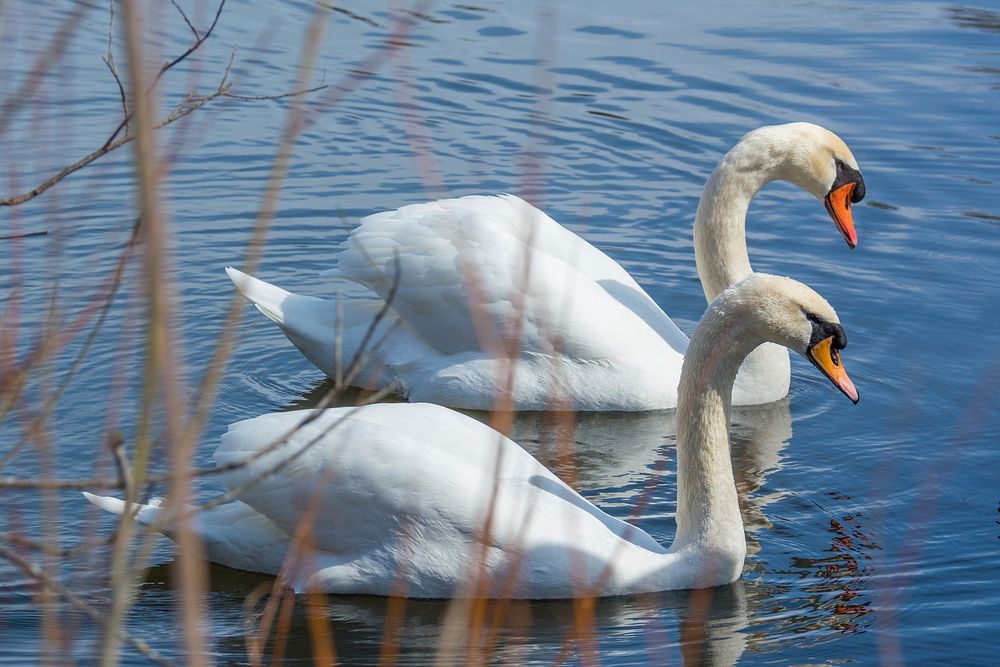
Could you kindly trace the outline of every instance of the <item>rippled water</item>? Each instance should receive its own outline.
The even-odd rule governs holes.
[[[870,195],[858,210],[860,248],[849,252],[817,202],[788,185],[770,185],[754,200],[747,225],[754,268],[794,276],[821,291],[837,308],[852,341],[845,357],[863,398],[856,408],[796,360],[790,401],[734,414],[734,459],[751,549],[742,580],[722,589],[602,601],[592,611],[602,663],[731,663],[992,664],[999,614],[1000,327],[1000,215],[996,195],[1000,172],[1000,16],[988,3],[747,1],[710,3],[504,3],[502,8],[425,1],[408,10],[346,4],[328,16],[312,80],[332,85],[308,97],[306,128],[298,139],[258,274],[295,291],[324,294],[315,272],[330,267],[338,244],[360,215],[438,196],[503,191],[520,193],[621,262],[682,327],[690,332],[704,305],[693,261],[691,226],[702,184],[719,158],[744,132],[763,124],[793,120],[817,121],[845,137],[861,165]],[[0,428],[2,475],[88,476],[113,470],[103,439],[109,427],[134,435],[146,300],[140,272],[131,264],[103,331],[88,349],[76,316],[87,311],[126,243],[135,215],[131,163],[123,150],[96,163],[29,204],[0,211],[4,234],[47,230],[48,236],[0,241],[3,353],[26,359],[46,323],[59,322],[67,343],[30,381],[27,406],[8,415]],[[192,395],[213,351],[232,289],[221,268],[241,263],[286,118],[288,101],[219,100],[157,137],[175,157],[167,179],[181,366]],[[29,73],[75,3],[62,2],[45,12],[0,5],[0,30],[7,54],[0,64],[0,98],[26,101],[0,110],[2,193],[26,190],[100,144],[117,121],[118,95],[104,64],[108,19],[102,7],[85,13],[57,66],[33,87]],[[675,497],[672,416],[668,414],[578,416],[575,455],[556,453],[550,463],[610,513],[629,518],[643,496],[637,523],[662,542],[671,540]],[[312,5],[275,1],[227,6],[213,39],[166,84],[167,104],[216,84],[236,44],[235,89],[250,95],[291,91]],[[316,401],[324,379],[269,322],[250,311],[196,458],[207,464],[218,434],[233,420]],[[578,661],[581,646],[566,642],[576,612],[570,603],[516,604],[501,629],[505,662]],[[40,494],[3,490],[1,531],[43,538],[50,529],[66,547],[113,530],[113,522],[88,511],[74,491],[55,495],[60,521],[45,522]],[[0,559],[0,661],[18,665],[38,657],[41,613],[34,588],[21,572]],[[129,628],[169,655],[179,656],[176,593],[169,583],[170,545],[162,541],[153,555],[158,565],[138,587]],[[209,604],[213,652],[221,663],[246,663],[243,599],[267,578],[213,567]],[[384,599],[347,596],[326,599],[338,656],[353,663],[376,662],[389,609]],[[404,609],[400,663],[425,663],[437,650],[446,609],[440,602],[411,602]],[[107,600],[105,557],[93,555],[60,573],[92,602]],[[19,449],[31,419],[83,351],[82,365],[66,388],[45,434]],[[86,661],[97,633],[90,621],[63,606],[66,650]],[[165,54],[182,51],[191,36],[167,4],[150,44]],[[525,414],[515,426],[518,440],[536,452],[554,440],[543,416]],[[305,614],[295,609],[285,658],[311,658]],[[190,16],[206,26],[215,7],[197,4]]]

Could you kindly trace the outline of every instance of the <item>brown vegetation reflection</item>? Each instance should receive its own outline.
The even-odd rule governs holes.
[[[811,557],[801,556],[793,557],[790,569],[775,570],[779,573],[797,577],[805,581],[790,600],[778,591],[771,591],[772,601],[764,603],[761,625],[766,625],[766,629],[753,632],[753,643],[770,644],[780,638],[823,630],[839,633],[853,633],[865,631],[873,622],[865,617],[873,613],[871,576],[877,553],[883,550],[873,535],[864,528],[864,516],[860,511],[838,514],[829,508],[822,508],[832,515],[829,520],[830,546],[825,555]],[[828,495],[832,502],[850,502],[851,498],[833,492]]]

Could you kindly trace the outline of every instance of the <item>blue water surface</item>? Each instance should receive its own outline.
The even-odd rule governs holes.
[[[303,116],[256,273],[291,290],[320,296],[333,291],[316,273],[332,266],[338,245],[364,214],[447,195],[511,192],[524,196],[620,262],[685,331],[690,332],[705,306],[694,263],[691,228],[702,186],[721,156],[749,129],[803,119],[829,127],[847,141],[862,167],[869,195],[855,211],[861,245],[849,251],[817,201],[787,183],[767,185],[749,208],[748,244],[755,269],[793,276],[819,290],[836,307],[851,340],[844,359],[863,397],[854,407],[800,360],[794,360],[790,399],[734,413],[734,461],[750,548],[742,580],[724,588],[599,601],[590,611],[590,636],[573,634],[581,609],[568,602],[515,603],[498,626],[497,660],[505,663],[702,664],[995,664],[1000,614],[1000,400],[1000,12],[989,2],[742,0],[694,3],[510,2],[350,3],[326,12],[314,64],[299,72],[314,5],[296,0],[227,3],[210,41],[164,78],[156,101],[164,116],[191,91],[212,92],[233,54],[232,92],[256,97],[326,86],[301,98]],[[128,147],[100,159],[27,204],[0,209],[0,236],[44,232],[48,235],[0,240],[0,359],[7,370],[31,358],[45,332],[59,331],[61,344],[34,367],[21,402],[0,423],[0,476],[78,478],[113,474],[108,436],[120,432],[130,447],[138,427],[148,291],[140,260],[130,262],[101,330],[88,344],[108,282],[132,232],[137,198],[133,156]],[[155,135],[162,153],[177,371],[186,401],[197,400],[234,292],[222,268],[242,265],[295,101],[220,98]],[[0,64],[0,197],[26,191],[104,143],[121,116],[120,93],[102,58],[108,49],[108,7],[62,0],[44,12],[27,5],[0,5]],[[598,505],[670,543],[676,495],[672,414],[577,415],[571,453],[547,459]],[[219,435],[232,420],[315,403],[329,385],[271,323],[243,305],[246,314],[194,456],[207,466]],[[57,663],[92,661],[100,632],[95,622],[63,599],[53,602],[57,627],[46,626],[38,588],[22,570],[0,557],[0,664],[35,663],[48,650]],[[46,493],[5,488],[0,494],[0,546],[44,564],[37,552],[9,541],[12,534],[69,548],[113,533],[115,523],[86,505],[75,490]],[[137,580],[128,631],[182,663],[179,595],[170,580],[174,549],[165,539],[153,545],[151,571]],[[273,580],[213,566],[206,601],[212,657],[220,664],[248,664],[245,599]],[[375,597],[330,596],[323,601],[338,659],[349,665],[378,663],[387,620],[400,610]],[[428,664],[441,652],[449,608],[444,602],[414,601],[401,610],[398,664]],[[49,571],[98,609],[109,604],[107,552],[102,546]],[[158,3],[145,43],[157,64],[184,51],[193,36],[170,3]],[[282,658],[295,665],[313,660],[307,616],[301,603],[293,610]],[[541,415],[523,415],[515,425],[515,436],[528,450],[550,452],[555,427]],[[212,21],[215,5],[181,2],[201,31]],[[198,493],[211,498],[221,487],[210,476],[196,481]],[[127,646],[121,662],[142,665],[147,659]],[[122,35],[115,30],[115,55],[125,77]],[[158,447],[152,465],[165,469],[170,453]],[[32,427],[57,394],[44,430]],[[459,645],[444,662],[470,658]]]

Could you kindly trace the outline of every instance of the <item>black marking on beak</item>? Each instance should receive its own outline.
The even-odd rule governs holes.
[[[840,350],[845,349],[848,343],[846,333],[840,324],[823,320],[811,313],[807,313],[807,317],[812,325],[812,332],[808,347],[810,349],[820,342],[828,338],[833,337],[833,344],[831,349]]]
[[[830,190],[831,193],[849,183],[855,183],[855,188],[851,197],[851,203],[857,203],[864,199],[866,189],[862,175],[860,171],[846,164],[838,158],[835,159],[836,173],[836,178]]]

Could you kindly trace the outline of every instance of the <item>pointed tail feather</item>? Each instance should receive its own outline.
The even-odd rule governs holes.
[[[82,494],[90,503],[104,510],[117,515],[122,515],[125,510],[125,502],[117,498],[111,497],[98,496],[84,491]]]
[[[333,304],[323,299],[295,294],[230,267],[226,267],[227,273],[240,292],[252,302],[258,310],[280,327],[291,342],[310,360],[329,375],[334,371],[335,365],[333,356],[336,336],[335,308]]]
[[[231,267],[226,267],[227,274],[242,294],[254,304],[257,309],[270,319],[280,326],[284,327],[286,320],[284,308],[285,302],[291,297],[297,296],[279,287],[256,278]]]
[[[101,496],[82,491],[83,496],[92,504],[112,514],[123,515],[126,510],[126,502],[115,497]],[[160,498],[155,498],[148,504],[139,504],[135,516],[136,521],[144,525],[151,526],[159,520],[163,511],[160,507]],[[157,526],[158,531],[168,536],[172,533],[169,519],[164,526]]]
[[[267,317],[280,327],[285,335],[305,356],[330,377],[335,378],[344,372],[343,366],[353,357],[370,323],[378,311],[380,304],[374,301],[344,300],[339,307],[332,301],[293,293],[227,266],[227,274],[241,292]],[[356,384],[377,390],[389,381],[379,372],[365,369]],[[344,318],[338,332],[337,318],[338,309]],[[342,361],[338,364],[335,353],[339,347]]]

